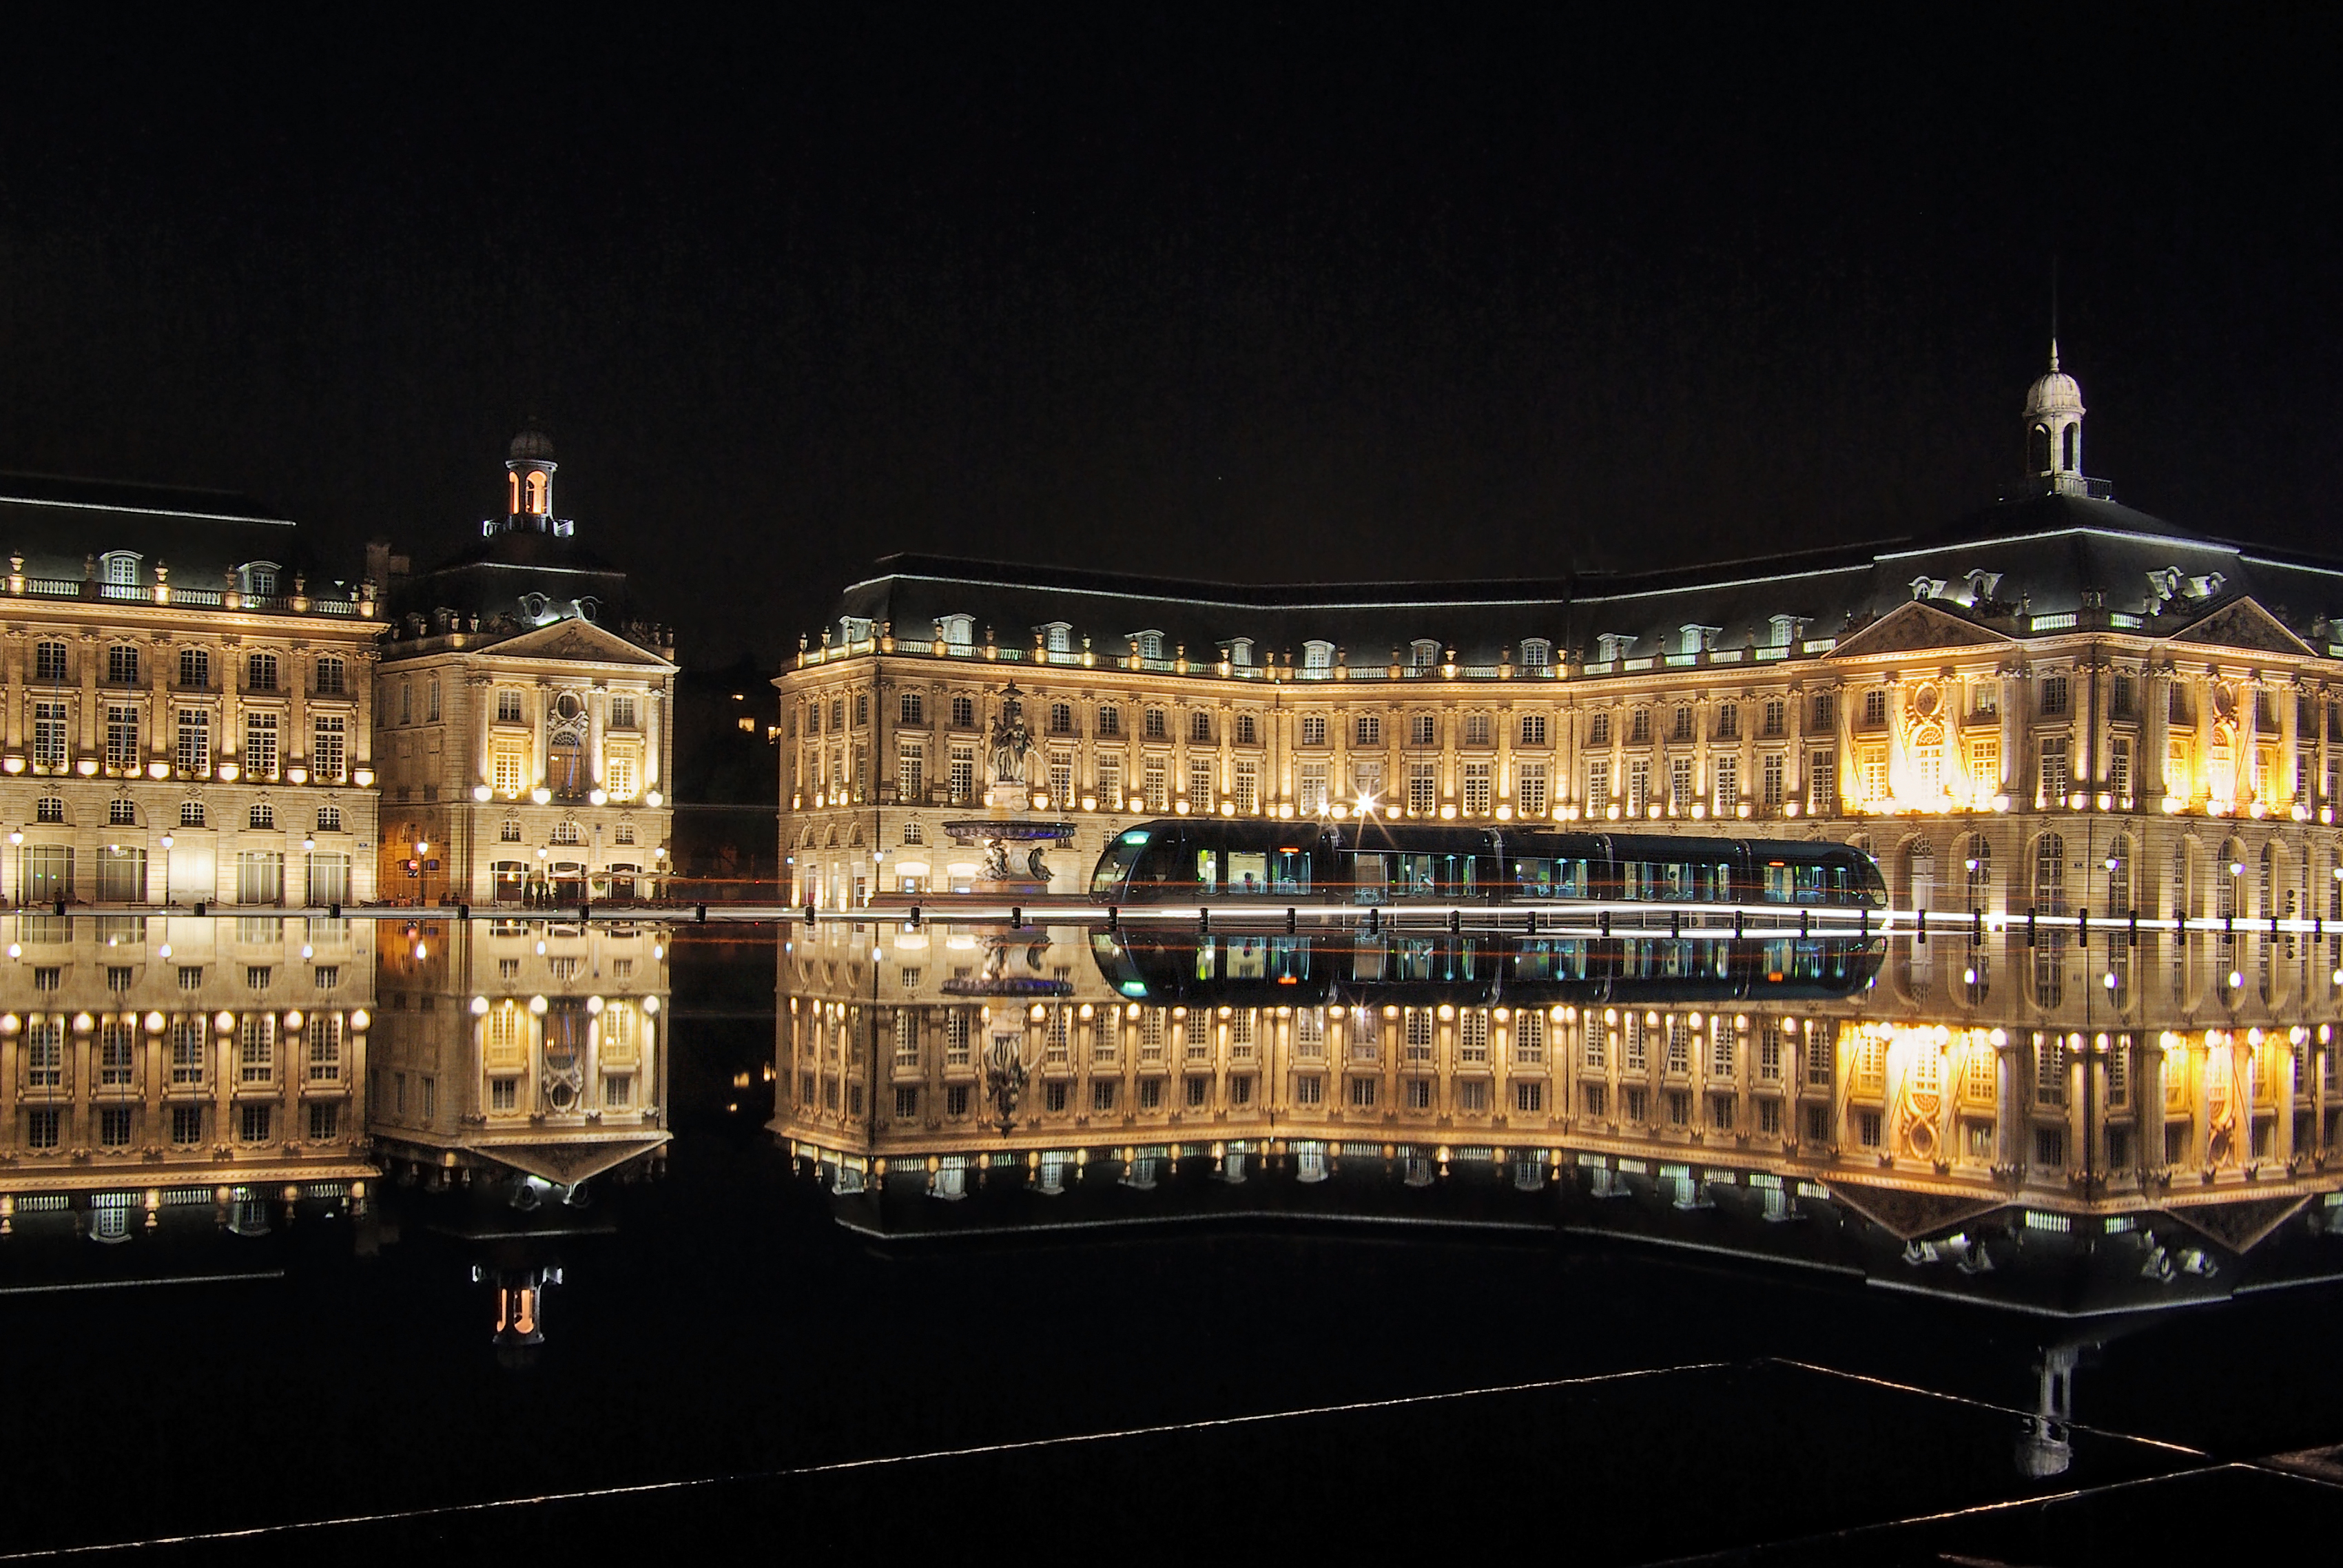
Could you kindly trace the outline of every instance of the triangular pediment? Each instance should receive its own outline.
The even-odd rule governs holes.
[[[2262,1198],[2232,1199],[2197,1203],[2169,1203],[2164,1211],[2239,1256],[2247,1252],[2310,1202],[2308,1194],[2282,1195]]]
[[[2318,652],[2249,596],[2237,599],[2171,635],[2174,640],[2291,655],[2310,655]]]
[[[669,1141],[670,1135],[663,1131],[638,1134],[583,1137],[573,1140],[543,1139],[513,1143],[470,1143],[467,1151],[560,1186],[574,1186],[649,1153]]]
[[[672,663],[592,622],[573,617],[504,639],[494,646],[500,656],[556,658],[589,663],[620,665],[667,671],[676,668]]]
[[[1834,1180],[1825,1183],[1833,1197],[1906,1241],[1930,1236],[2007,1205],[2004,1197],[1926,1191]]]
[[[1882,654],[2009,644],[2013,638],[1924,601],[1915,600],[1900,605],[1854,635],[1840,639],[1826,658],[1836,659]]]

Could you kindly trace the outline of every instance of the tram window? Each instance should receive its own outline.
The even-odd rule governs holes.
[[[1231,940],[1224,978],[1259,980],[1266,977],[1269,952],[1267,940],[1257,936]]]
[[[1357,980],[1378,980],[1383,978],[1384,970],[1385,950],[1380,942],[1365,942],[1355,949],[1353,957],[1353,978]]]
[[[1208,895],[1218,891],[1219,872],[1218,851],[1202,849],[1197,852],[1195,879],[1201,892]]]
[[[1378,853],[1360,853],[1350,857],[1350,869],[1358,900],[1363,902],[1381,903],[1390,896],[1391,873],[1387,857]]]
[[[1228,891],[1233,894],[1262,894],[1268,892],[1268,854],[1261,851],[1231,851],[1227,858]]]
[[[1760,897],[1764,902],[1788,902],[1793,898],[1793,878],[1789,868],[1782,861],[1770,861],[1762,869]]]
[[[1311,888],[1311,860],[1307,852],[1300,849],[1281,849],[1275,852],[1272,875],[1272,890],[1282,894],[1307,894]]]
[[[1195,948],[1195,978],[1201,981],[1209,981],[1215,979],[1217,942],[1213,937],[1199,936]]]
[[[1515,861],[1513,881],[1516,893],[1524,896],[1548,898],[1554,895],[1554,862],[1547,859],[1523,859]]]

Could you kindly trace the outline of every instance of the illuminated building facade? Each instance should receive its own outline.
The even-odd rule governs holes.
[[[956,1198],[994,1166],[1052,1192],[1094,1163],[1137,1185],[1189,1155],[1312,1182],[1346,1157],[1429,1183],[1462,1161],[1531,1190],[1654,1194],[1689,1210],[1728,1190],[1765,1218],[1790,1218],[1802,1196],[1854,1211],[1932,1260],[1985,1217],[2041,1233],[2187,1237],[2241,1255],[2285,1223],[2324,1224],[2343,1187],[2334,942],[2220,936],[2064,944],[2016,932],[1864,943],[1559,940],[1429,930],[1300,934],[910,929],[797,931],[781,959],[776,1133],[850,1187],[892,1178],[928,1197]]]
[[[554,448],[543,434],[526,430],[513,441],[506,466],[507,516],[484,521],[480,543],[438,568],[415,575],[387,557],[393,628],[385,644],[377,687],[386,825],[381,852],[382,886],[392,900],[497,904],[649,897],[665,874],[672,818],[665,791],[672,770],[673,632],[633,619],[624,574],[578,547],[571,521],[553,515]]]
[[[1049,859],[1052,890],[1078,891],[1104,840],[1134,818],[1195,813],[1335,819],[1363,809],[1439,819],[1683,825],[1851,840],[1879,859],[1898,905],[2007,918],[2086,909],[2167,916],[2343,916],[2334,819],[2343,759],[2343,568],[2197,536],[2119,504],[2081,468],[2082,397],[2055,354],[2024,405],[2030,469],[2021,493],[1942,532],[1895,543],[1633,577],[1519,583],[1237,588],[897,556],[842,596],[835,619],[781,677],[781,845],[794,900],[834,908],[971,885],[976,858],[946,843],[940,821],[983,800],[988,728],[1013,699],[1036,738],[1025,776],[1037,809],[1066,815],[1081,830]]]
[[[240,912],[210,917],[21,913],[8,916],[7,992],[0,1006],[0,1229],[23,1214],[77,1208],[96,1239],[118,1241],[155,1225],[159,1211],[190,1205],[234,1225],[266,1226],[267,1214],[307,1199],[362,1206],[372,1174],[362,1098],[377,962],[372,922]]]
[[[0,542],[9,550],[0,676],[5,707],[0,754],[0,898],[19,905],[152,905],[211,900],[245,906],[325,905],[373,899],[376,830],[370,697],[379,618],[374,583],[335,581],[314,561],[293,522],[240,497],[59,479],[0,477]]]
[[[385,922],[375,1049],[366,1086],[371,1132],[387,1167],[437,1186],[449,1180],[534,1182],[567,1195],[595,1177],[659,1159],[666,1144],[668,931],[656,925],[498,918]]]

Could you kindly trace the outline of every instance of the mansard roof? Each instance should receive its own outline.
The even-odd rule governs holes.
[[[176,582],[196,588],[217,588],[221,573],[256,562],[272,562],[287,574],[306,573],[312,591],[323,593],[327,583],[292,518],[271,505],[232,492],[39,475],[0,474],[0,551],[24,556],[25,575],[38,578],[80,580],[90,558],[125,550],[142,557],[142,580],[150,582],[156,560],[169,566]]]
[[[1257,661],[1293,654],[1314,639],[1337,645],[1353,663],[1375,663],[1425,638],[1469,667],[1518,660],[1523,639],[1545,639],[1560,656],[1595,660],[1606,645],[1620,658],[1795,644],[1795,652],[1816,654],[1916,601],[1974,628],[1977,643],[2071,628],[2084,614],[2113,628],[2166,637],[2244,599],[2305,645],[2324,649],[2343,617],[2343,563],[2286,556],[2184,528],[2107,498],[2051,493],[2003,502],[1928,533],[1801,554],[1636,572],[1490,582],[1224,584],[912,555],[885,557],[879,575],[847,588],[834,609],[833,641],[845,620],[889,623],[900,642],[927,639],[940,617],[970,617],[974,640],[1030,647],[1037,628],[1065,622],[1071,647],[1119,658],[1135,631],[1160,631],[1166,657],[1182,644],[1192,659],[1211,659],[1233,638],[1251,639]],[[1938,640],[1955,634],[1937,624],[1926,635]]]

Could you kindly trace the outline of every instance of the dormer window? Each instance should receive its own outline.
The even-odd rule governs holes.
[[[100,557],[100,579],[108,598],[128,597],[125,590],[135,590],[139,584],[141,557],[135,552],[115,551],[106,553]]]
[[[963,614],[953,614],[938,618],[937,624],[939,637],[948,647],[965,648],[972,645],[973,617]]]
[[[274,597],[277,592],[277,574],[280,568],[277,563],[266,562],[252,562],[241,568],[242,586],[245,593],[260,598]]]
[[[1250,668],[1252,664],[1253,641],[1250,638],[1240,638],[1232,639],[1226,645],[1230,662],[1233,668]]]
[[[1163,656],[1163,633],[1156,628],[1130,633],[1129,640],[1135,657],[1144,659],[1161,659]]]
[[[1047,651],[1053,653],[1071,652],[1071,624],[1061,621],[1046,624],[1033,628],[1042,639]]]
[[[1434,639],[1418,638],[1411,644],[1410,661],[1413,668],[1422,669],[1434,668],[1440,661],[1441,644]]]
[[[1966,575],[1970,604],[1975,605],[1994,599],[1997,594],[2002,573],[1973,569]]]
[[[575,601],[579,616],[589,622],[598,622],[599,599],[592,596],[580,597]]]
[[[841,638],[844,644],[850,645],[870,639],[873,622],[868,618],[848,616],[840,618]]]
[[[1913,600],[1917,601],[1945,598],[1947,586],[1946,580],[1922,576],[1912,580],[1909,587]]]
[[[1635,639],[1633,636],[1623,634],[1598,634],[1596,640],[1599,662],[1613,662],[1623,657],[1626,649],[1632,647]]]
[[[1526,670],[1542,670],[1550,667],[1552,660],[1552,644],[1548,639],[1530,638],[1523,641],[1520,646],[1520,664]]]
[[[1769,646],[1786,648],[1798,638],[1805,624],[1801,618],[1788,614],[1777,614],[1771,617],[1768,623]]]
[[[1305,671],[1322,672],[1331,670],[1333,667],[1334,645],[1324,640],[1310,640],[1303,644],[1303,668]]]
[[[1722,628],[1688,622],[1680,628],[1681,638],[1680,652],[1688,655],[1694,655],[1707,651],[1713,638]]]

